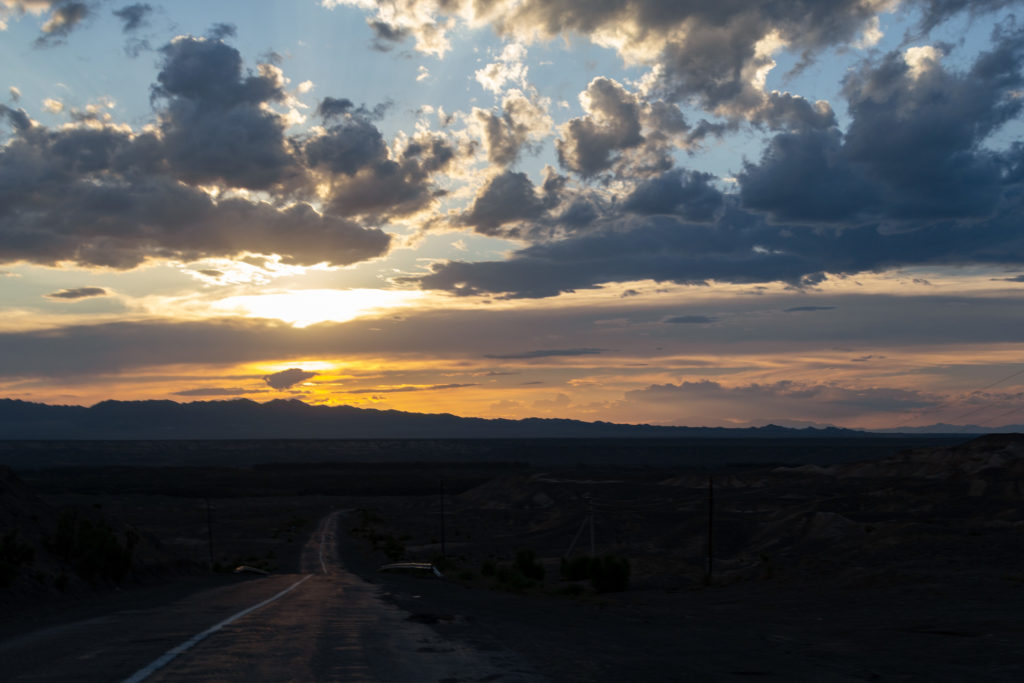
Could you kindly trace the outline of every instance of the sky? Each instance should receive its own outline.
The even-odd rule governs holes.
[[[939,423],[998,425],[1024,422],[1024,2],[1001,0],[363,0],[135,3],[107,0],[0,0],[0,398],[85,406],[109,399],[231,400],[296,398],[311,403],[490,417],[547,417],[690,426],[823,425],[878,429]]]

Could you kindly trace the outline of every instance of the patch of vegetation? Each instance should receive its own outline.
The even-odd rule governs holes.
[[[66,511],[60,515],[55,533],[47,541],[47,546],[60,560],[73,569],[75,573],[90,583],[105,581],[121,582],[131,569],[134,549],[139,540],[138,534],[132,530],[126,531],[123,544],[108,523],[79,517],[76,512]]]
[[[631,571],[630,562],[627,558],[613,554],[608,554],[600,557],[580,556],[569,559],[563,558],[560,567],[560,572],[563,579],[570,581],[580,581],[589,580],[594,589],[600,593],[625,591],[628,587]]]
[[[630,564],[627,558],[612,554],[609,554],[592,560],[590,567],[590,577],[591,583],[595,590],[600,593],[625,591],[628,587],[631,570]]]
[[[590,578],[590,573],[591,557],[584,555],[569,559],[562,557],[560,565],[560,573],[562,578],[569,581],[583,581]]]
[[[34,558],[34,548],[30,545],[19,540],[17,528],[9,531],[0,538],[0,587],[6,587],[11,585],[17,577],[22,566],[31,564]]]
[[[526,577],[515,566],[501,565],[496,570],[494,587],[503,590],[514,592],[521,592],[534,587],[537,585],[536,580]]]
[[[520,549],[516,555],[514,567],[525,577],[536,581],[543,581],[545,574],[545,568],[536,558],[536,554],[534,550],[530,549]]]

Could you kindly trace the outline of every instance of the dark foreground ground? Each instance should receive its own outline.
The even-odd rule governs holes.
[[[205,590],[239,580],[228,574],[208,575],[211,528],[216,565],[252,564],[280,574],[298,569],[302,547],[320,518],[341,509],[341,564],[379,587],[413,622],[427,625],[442,639],[485,652],[513,652],[528,664],[519,670],[554,680],[880,680],[903,681],[1024,680],[1024,450],[1016,437],[987,438],[957,449],[916,451],[878,461],[836,465],[744,466],[713,470],[658,466],[594,466],[544,467],[504,464],[283,465],[242,468],[133,468],[53,469],[21,473],[48,506],[73,508],[133,526],[147,540],[138,546],[137,567],[118,590],[74,580],[60,592],[39,576],[21,576],[5,592],[0,641],[110,609],[118,604],[159,604],[201,588]],[[598,592],[587,579],[571,581],[561,576],[562,557],[590,554],[592,529],[595,555],[628,559],[631,571],[626,591]],[[445,570],[445,579],[381,573],[379,565],[394,559],[434,560]],[[707,578],[709,510],[712,514],[712,574]]]

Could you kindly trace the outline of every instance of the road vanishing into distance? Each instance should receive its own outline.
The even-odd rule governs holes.
[[[202,591],[159,607],[124,610],[13,637],[0,642],[0,679],[7,681],[415,681],[543,681],[513,652],[492,645],[484,651],[439,635],[429,623],[385,601],[380,588],[345,570],[338,558],[337,528],[341,512],[334,512],[323,519],[303,550],[300,573],[274,575]]]

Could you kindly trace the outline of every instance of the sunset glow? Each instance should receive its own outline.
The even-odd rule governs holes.
[[[964,421],[985,426],[1024,423],[1024,240],[1024,29],[1013,2],[958,3],[846,0],[808,11],[803,2],[720,3],[383,0],[248,3],[90,4],[72,17],[58,1],[0,2],[0,304],[0,396],[49,403],[91,404],[106,399],[205,400],[295,398],[312,403],[513,418],[536,416],[683,425],[829,425],[881,428]]]

